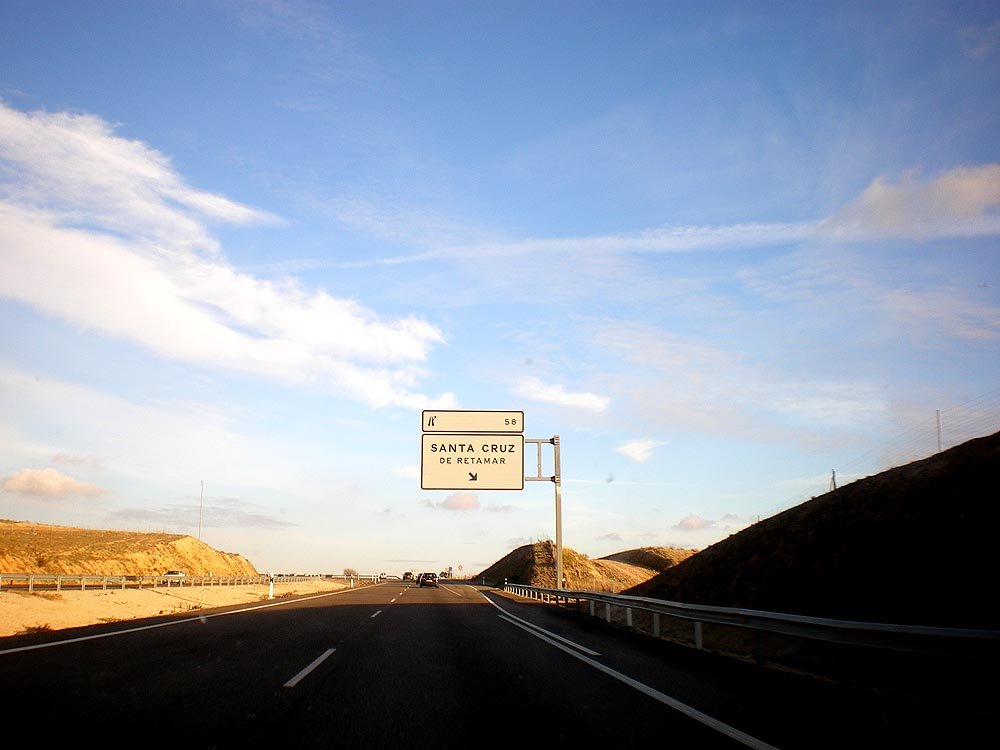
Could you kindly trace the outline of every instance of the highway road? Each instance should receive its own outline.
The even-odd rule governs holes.
[[[446,581],[438,588],[419,588],[408,582],[392,581],[356,589],[177,616],[0,639],[0,701],[7,732],[23,726],[44,745],[52,730],[71,732],[75,744],[95,742],[104,746],[210,748],[284,747],[301,748],[466,748],[472,745],[580,743],[596,747],[643,747],[654,741],[676,748],[780,748],[784,750],[882,746],[917,748],[973,746],[971,738],[982,729],[968,706],[947,701],[948,690],[921,703],[756,666],[622,632],[597,618],[574,616],[488,588]]]

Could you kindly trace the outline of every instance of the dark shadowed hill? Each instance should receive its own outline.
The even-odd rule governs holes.
[[[854,620],[964,627],[1000,627],[994,599],[1000,572],[997,539],[1000,517],[1000,432],[961,445],[928,458],[851,483],[767,519],[704,550],[673,567],[623,593],[686,602]]]

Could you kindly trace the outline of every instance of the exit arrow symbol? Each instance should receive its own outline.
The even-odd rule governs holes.
[[[477,472],[476,474],[470,472],[469,474],[470,480],[468,481],[476,481],[478,480],[478,476]]]

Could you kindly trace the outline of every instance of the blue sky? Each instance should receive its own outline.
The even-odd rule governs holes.
[[[480,571],[516,546],[554,535],[553,484],[529,481],[523,491],[422,491],[419,478],[421,409],[523,410],[527,438],[561,437],[563,544],[593,557],[653,544],[699,549],[828,489],[834,470],[839,484],[936,451],[938,413],[944,447],[1000,428],[1000,11],[995,3],[558,3],[59,2],[6,0],[0,14],[0,517],[44,523],[192,534],[219,549],[245,554],[261,571]]]

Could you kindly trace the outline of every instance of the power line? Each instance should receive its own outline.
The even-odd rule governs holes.
[[[848,478],[847,483],[916,461],[976,438],[992,434],[1000,430],[1000,387],[958,404],[934,411],[924,418],[911,421],[909,426],[850,459],[837,462],[837,469],[831,471],[828,492],[846,483],[837,481],[837,474]],[[783,509],[799,503],[802,499],[796,499],[779,506]]]
[[[933,414],[912,423],[910,427],[846,462],[840,462],[841,473],[858,474],[863,472],[874,473],[927,457],[935,452],[956,446],[969,440],[996,432],[1000,427],[1000,387],[949,408],[935,410]]]

